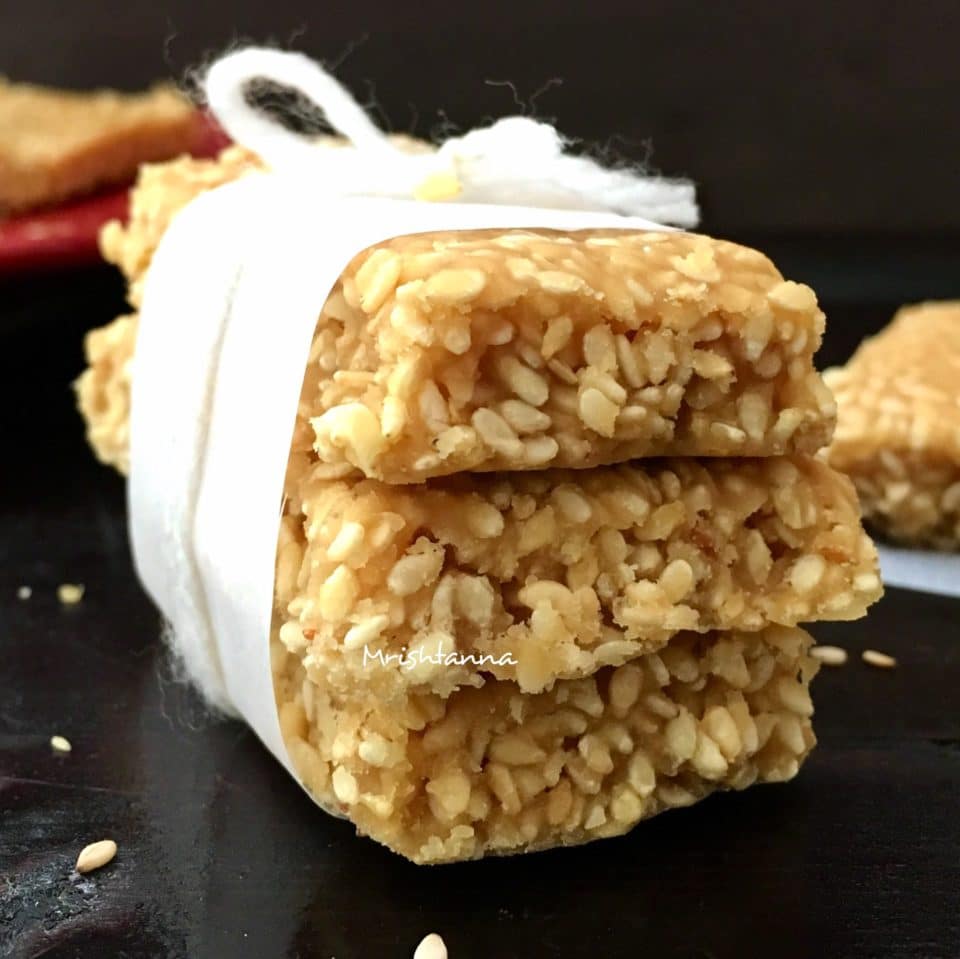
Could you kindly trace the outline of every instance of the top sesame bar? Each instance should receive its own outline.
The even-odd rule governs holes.
[[[355,470],[391,483],[408,483],[455,472],[589,467],[651,456],[762,456],[818,449],[829,441],[836,407],[811,362],[822,336],[824,318],[810,289],[784,279],[761,253],[708,237],[672,232],[506,230],[427,234],[389,240],[361,253],[349,264],[323,307],[302,392],[300,444],[309,441],[333,478]]]
[[[960,406],[957,401],[957,386],[960,375],[960,301],[923,303],[902,308],[883,331],[863,343],[845,367],[828,371],[826,375],[839,405],[837,433],[827,455],[832,465],[850,475],[860,495],[865,518],[875,527],[900,541],[927,543],[943,549],[960,549]]]
[[[391,483],[409,483],[456,472],[589,467],[651,456],[762,456],[815,451],[830,441],[835,404],[811,362],[822,336],[824,317],[810,288],[785,280],[764,255],[736,244],[679,232],[505,230],[429,234],[388,240],[356,255],[331,292],[320,316],[306,371],[296,430],[295,450],[313,450],[332,480],[356,472]],[[259,160],[234,148],[214,162],[187,160],[145,168],[133,196],[130,224],[107,226],[102,241],[106,257],[121,266],[130,281],[130,302],[138,308],[144,275],[167,222],[191,197],[258,167]],[[96,388],[102,379],[126,391],[104,372],[107,365],[123,366],[137,333],[135,316],[99,338],[90,373],[81,383],[81,400],[98,456],[124,467],[126,442],[102,417],[126,403],[125,396],[101,397]]]

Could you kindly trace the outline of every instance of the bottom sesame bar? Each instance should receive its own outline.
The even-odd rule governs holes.
[[[750,460],[659,460],[591,470],[448,477],[415,487],[397,487],[370,480],[329,481],[295,456],[287,478],[288,502],[279,545],[276,592],[282,642],[326,672],[330,684],[346,690],[361,682],[386,699],[413,685],[446,694],[486,673],[518,684],[523,692],[540,692],[558,679],[585,676],[658,648],[680,630],[760,629],[767,625],[858,618],[881,593],[874,547],[860,526],[856,498],[847,478],[809,457]],[[439,657],[463,661],[441,666]]]
[[[881,333],[863,343],[846,366],[826,373],[838,400],[839,418],[835,438],[827,453],[830,463],[850,476],[858,490],[866,521],[891,538],[903,542],[929,544],[942,549],[960,549],[960,407],[957,403],[957,378],[960,373],[960,301],[904,306]]]
[[[773,627],[758,633],[682,634],[660,651],[584,679],[558,682],[547,692],[525,696],[511,683],[492,680],[480,688],[463,688],[446,699],[434,694],[411,695],[388,706],[375,696],[340,696],[326,687],[323,674],[307,666],[274,636],[272,651],[281,729],[295,770],[310,793],[328,811],[348,818],[365,834],[415,862],[433,863],[517,853],[618,835],[664,809],[689,805],[718,789],[743,789],[755,783],[792,779],[815,742],[809,684],[819,665],[808,655],[813,639],[799,628]]]

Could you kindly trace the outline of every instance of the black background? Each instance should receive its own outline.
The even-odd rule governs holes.
[[[293,46],[337,66],[337,74],[361,99],[375,101],[386,126],[427,135],[450,124],[457,130],[518,110],[510,82],[522,107],[556,119],[560,130],[640,159],[652,144],[652,161],[665,172],[692,176],[701,186],[709,228],[730,233],[956,235],[960,225],[960,110],[960,5],[953,0],[843,0],[711,3],[688,0],[482,0],[409,0],[402,2],[295,0],[0,0],[0,72],[16,79],[83,87],[102,84],[136,89],[161,76],[181,76],[193,65],[239,38]]]
[[[624,839],[518,859],[425,869],[407,864],[316,810],[241,725],[213,722],[169,673],[157,637],[157,618],[133,576],[126,542],[122,481],[93,462],[67,384],[81,369],[81,334],[123,310],[120,279],[105,268],[0,282],[0,888],[0,957],[401,957],[428,931],[442,932],[454,959],[525,956],[785,957],[960,957],[960,602],[893,589],[864,622],[816,627],[817,638],[849,647],[852,661],[816,680],[818,748],[795,783],[723,797],[655,819]],[[960,295],[960,85],[960,5],[954,2],[876,3],[484,3],[102,2],[0,1],[0,72],[17,79],[80,87],[102,84],[133,88],[185,69],[239,36],[294,46],[325,59],[362,99],[375,99],[384,125],[424,135],[516,111],[515,96],[571,134],[641,159],[699,182],[707,231],[754,243],[773,255],[787,276],[814,284],[830,317],[822,362],[839,362],[903,300]],[[80,846],[107,834],[120,844],[116,862],[82,882],[68,876]],[[859,663],[859,651],[869,646],[895,654],[900,666],[884,673]],[[63,581],[85,582],[88,594],[77,608],[61,609],[54,592]],[[72,739],[73,754],[55,757],[47,744],[53,732]],[[27,603],[14,598],[24,582],[35,590]]]

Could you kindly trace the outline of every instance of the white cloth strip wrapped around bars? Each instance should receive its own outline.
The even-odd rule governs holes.
[[[434,148],[381,134],[332,77],[301,56],[256,49],[234,52],[211,66],[205,83],[210,107],[238,143],[215,161],[183,160],[142,170],[128,225],[104,230],[103,251],[127,274],[134,313],[90,334],[77,395],[99,458],[129,473],[130,527],[138,573],[169,624],[170,644],[212,706],[244,718],[319,804],[415,862],[440,862],[576,843],[625,832],[642,819],[715,790],[791,779],[814,743],[808,686],[817,666],[799,622],[860,617],[882,589],[851,485],[812,455],[831,437],[835,408],[812,363],[824,322],[810,289],[788,281],[758,252],[636,218],[644,214],[689,227],[697,218],[691,187],[568,155],[556,130],[525,118],[509,118]],[[298,138],[246,105],[245,88],[263,77],[313,98],[348,142]]]

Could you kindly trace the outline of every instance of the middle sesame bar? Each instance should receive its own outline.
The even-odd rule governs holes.
[[[763,456],[816,450],[830,441],[835,403],[811,363],[822,337],[824,317],[810,288],[785,280],[763,254],[731,243],[679,232],[583,231],[568,235],[543,229],[424,234],[388,240],[355,256],[323,307],[310,357],[301,401],[300,448],[313,447],[333,477],[354,470],[396,484],[464,471],[527,470],[555,467],[582,468],[652,456]]]
[[[850,481],[812,457],[698,461],[678,459],[595,469],[449,477],[413,488],[366,480],[327,481],[305,457],[293,457],[286,487],[290,495],[280,537],[276,594],[282,642],[327,674],[331,686],[369,685],[385,700],[411,685],[446,693],[485,674],[516,682],[524,692],[539,692],[560,678],[582,677],[661,647],[680,630],[758,630],[771,623],[793,626],[802,621],[856,619],[881,594],[874,547],[860,526],[858,506]]]

